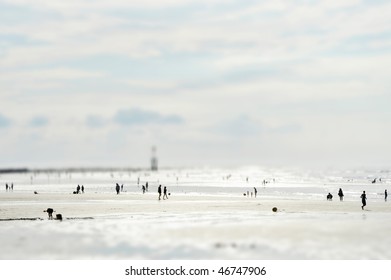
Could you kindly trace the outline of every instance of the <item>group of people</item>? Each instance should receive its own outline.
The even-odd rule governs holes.
[[[363,211],[366,204],[366,199],[367,201],[366,193],[364,190],[360,197],[361,199],[362,205],[361,207]],[[344,201],[343,200],[344,195],[342,189],[340,188],[338,192],[338,195],[340,199],[340,201]],[[328,193],[327,197],[327,200],[332,200],[332,196],[333,197],[331,193]],[[386,202],[387,200],[388,194],[386,189],[384,193],[384,196]]]
[[[148,183],[147,181],[145,185],[142,185],[142,189],[144,195],[145,192],[148,192]]]
[[[250,194],[252,198],[254,194],[255,199],[257,196],[257,192],[258,192],[256,188],[254,186],[254,192],[247,191],[247,195],[245,192],[244,195],[245,196],[250,197]]]
[[[84,193],[84,185],[81,186],[81,188],[79,184],[76,189],[77,190],[72,193],[77,194]]]
[[[117,195],[121,192],[123,192],[123,184],[120,186],[117,182],[116,185],[116,189],[115,187]]]
[[[165,186],[164,185],[163,194],[163,200],[168,199],[167,191],[167,187]],[[161,200],[162,190],[162,188],[160,184],[158,188],[158,192],[159,196],[158,199]]]
[[[6,183],[6,191],[8,192],[9,191],[13,191],[13,183],[10,184],[12,185],[8,185],[8,183]]]

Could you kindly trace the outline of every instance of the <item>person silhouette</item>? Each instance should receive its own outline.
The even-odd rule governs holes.
[[[340,201],[343,201],[343,197],[344,195],[342,189],[340,188],[338,192],[338,195],[340,199]]]
[[[47,212],[48,214],[48,219],[51,220],[53,219],[53,215],[52,217],[53,212],[55,212],[52,208],[48,208],[48,209],[43,211],[43,212]]]
[[[120,187],[118,183],[116,183],[116,191],[117,195],[118,195],[120,191]]]
[[[161,200],[161,195],[162,193],[161,186],[160,184],[158,188],[159,200]]]
[[[168,199],[167,193],[167,189],[165,185],[163,192],[163,199]]]
[[[366,201],[367,199],[365,191],[363,191],[363,192],[360,197],[361,197],[362,203],[362,207],[361,205],[363,211],[364,209],[364,208],[366,205]]]
[[[387,195],[388,197],[387,188],[384,193],[385,197],[385,201],[387,201]]]
[[[327,198],[327,200],[331,201],[333,197],[331,193],[328,193]]]
[[[257,196],[257,190],[254,186],[254,193],[256,199]]]

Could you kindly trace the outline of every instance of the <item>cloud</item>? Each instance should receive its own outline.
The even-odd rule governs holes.
[[[133,108],[134,109],[122,110],[118,111],[115,115],[113,119],[115,122],[121,125],[130,126],[148,124],[179,124],[183,122],[183,120],[180,116],[176,115],[162,115],[156,112]]]
[[[101,117],[102,116],[95,115],[91,115],[87,117],[86,122],[87,126],[94,128],[97,128],[105,126],[107,124],[107,120]]]
[[[11,124],[11,120],[5,116],[1,114],[0,115],[0,128],[4,128],[7,127]]]
[[[49,122],[49,119],[47,117],[43,116],[35,116],[30,120],[29,125],[33,127],[42,127],[46,126]]]
[[[252,119],[245,115],[242,115],[235,118],[223,121],[217,124],[213,129],[218,132],[227,135],[237,137],[241,137],[250,135],[254,136],[260,133],[263,129],[262,124],[256,120]]]

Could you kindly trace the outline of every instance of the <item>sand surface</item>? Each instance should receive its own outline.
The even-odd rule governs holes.
[[[0,259],[7,259],[391,259],[391,229],[391,203],[378,200],[373,202],[369,201],[365,211],[361,210],[360,200],[328,201],[321,199],[305,199],[298,197],[277,199],[273,197],[245,197],[240,195],[182,194],[172,194],[168,200],[158,200],[155,192],[143,194],[134,192],[125,192],[118,195],[114,193],[87,193],[83,194],[8,192],[2,192],[0,196]],[[63,221],[47,221],[47,214],[42,211],[50,207],[63,216]],[[273,206],[279,208],[275,214],[272,210]]]

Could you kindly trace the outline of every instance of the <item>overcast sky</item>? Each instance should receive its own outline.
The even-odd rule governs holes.
[[[320,165],[391,166],[391,2],[379,0],[364,1],[354,0],[319,1],[307,0],[286,1],[220,0],[146,0],[140,1],[118,0],[0,0],[0,167],[44,167],[99,166],[148,167],[152,146],[156,146],[161,167],[209,165],[220,166],[245,165]]]

